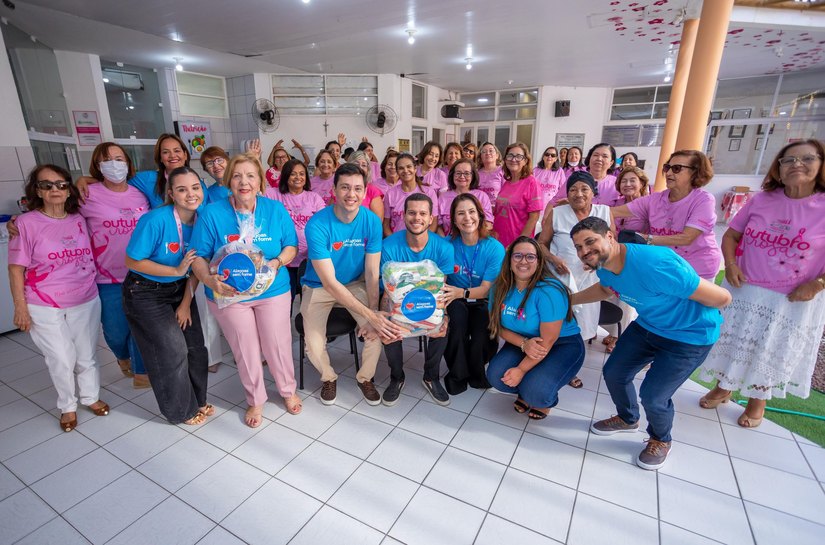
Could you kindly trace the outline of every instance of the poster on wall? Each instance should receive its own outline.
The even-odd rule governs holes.
[[[202,152],[208,147],[212,145],[211,128],[210,122],[205,121],[201,122],[174,122],[176,134],[187,144],[191,159],[199,159]]]
[[[402,153],[409,153],[411,148],[410,147],[411,144],[410,139],[400,139],[399,137],[398,142],[398,151]]]
[[[573,146],[576,146],[583,150],[584,148],[585,133],[556,133],[556,145],[557,149],[562,148],[569,148]]]
[[[73,111],[73,118],[79,146],[96,146],[102,142],[101,133],[97,111]]]

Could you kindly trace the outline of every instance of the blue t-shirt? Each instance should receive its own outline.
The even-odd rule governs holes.
[[[540,281],[531,292],[522,309],[523,294],[514,288],[506,295],[499,311],[501,315],[501,326],[527,338],[540,337],[540,324],[545,323],[563,321],[559,337],[565,337],[580,334],[580,329],[575,319],[566,320],[568,305],[568,297],[564,285],[556,279],[549,279],[544,281]],[[490,296],[488,306],[492,307],[494,298]],[[490,293],[495,293],[492,287]]]
[[[227,187],[220,184],[216,182],[208,188],[207,192],[208,194],[208,202],[211,203],[219,201],[228,198],[232,192]]]
[[[191,244],[199,256],[209,261],[220,248],[232,240],[239,239],[239,230],[236,213],[229,199],[209,204],[198,217],[192,238]],[[285,208],[280,202],[265,198],[259,195],[256,200],[255,215],[255,224],[259,232],[253,239],[253,243],[261,249],[266,260],[271,260],[278,256],[285,246],[298,246],[297,235],[293,224]],[[280,295],[289,291],[289,281],[287,267],[280,267],[274,281],[264,293],[249,301]],[[205,291],[208,298],[214,300],[213,291],[206,287]]]
[[[174,207],[170,204],[152,210],[141,217],[132,234],[125,253],[131,258],[137,261],[147,259],[160,264],[173,267],[177,267],[190,246],[190,241],[194,227],[181,223],[183,238],[182,242],[174,215]],[[156,276],[143,273],[130,269],[135,273],[154,281],[162,283],[172,283],[186,276]]]
[[[448,275],[448,283],[453,286],[464,288],[471,288],[480,286],[483,281],[494,282],[499,274],[504,260],[506,251],[502,244],[495,239],[489,237],[481,239],[475,246],[466,246],[462,241],[461,235],[451,240],[455,255],[455,265],[452,274]]]
[[[156,188],[158,172],[151,170],[144,170],[136,173],[135,176],[129,179],[128,183],[142,192],[150,203],[150,207],[154,209],[164,205],[165,201],[165,195],[160,195],[156,192]],[[203,191],[203,202],[197,212],[202,212],[205,206],[209,201],[208,190],[202,179],[201,184]]]
[[[708,307],[689,299],[700,283],[700,278],[691,265],[670,248],[632,244],[626,244],[627,253],[623,271],[618,275],[601,268],[596,272],[602,285],[614,291],[620,299],[636,309],[639,315],[636,321],[647,330],[666,338],[692,345],[711,345],[718,339],[722,320],[721,312],[717,309]]]
[[[409,248],[406,239],[407,230],[401,230],[384,239],[380,263],[382,270],[385,263],[390,262],[417,262],[427,259],[432,260],[445,275],[453,272],[455,263],[453,246],[444,238],[429,231],[427,245],[419,252],[415,252]]]
[[[379,217],[362,206],[351,223],[344,223],[335,215],[333,206],[328,206],[315,213],[306,224],[305,233],[307,243],[308,259],[306,271],[302,279],[302,284],[314,288],[322,287],[320,279],[312,264],[312,260],[331,259],[335,272],[336,279],[342,284],[347,284],[361,277],[364,273],[366,254],[376,254],[382,251],[382,226]]]

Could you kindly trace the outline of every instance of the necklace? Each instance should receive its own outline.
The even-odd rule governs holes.
[[[48,217],[54,219],[64,219],[67,217],[68,213],[64,210],[62,216],[57,216],[50,214],[43,209],[39,209],[39,212]]]

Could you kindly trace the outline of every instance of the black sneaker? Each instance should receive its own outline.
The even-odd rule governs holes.
[[[636,460],[637,465],[643,469],[650,470],[657,470],[664,466],[668,455],[671,449],[671,442],[664,442],[649,438],[645,449],[640,453]]]
[[[389,384],[384,391],[382,401],[383,404],[387,406],[392,406],[396,404],[398,400],[400,393],[403,388],[405,383],[402,379],[401,381],[392,380],[392,378]]]
[[[607,419],[601,420],[593,423],[590,428],[592,432],[598,435],[611,435],[622,432],[636,432],[639,428],[639,423],[629,424],[622,420],[617,414]]]
[[[450,401],[449,395],[444,388],[439,380],[429,381],[425,379],[422,379],[423,386],[435,402],[440,405],[445,406],[449,405]]]
[[[333,405],[337,398],[337,381],[324,381],[322,385],[320,397],[322,403],[326,405]]]
[[[368,380],[357,384],[360,390],[367,403],[372,406],[378,405],[381,401],[381,397],[379,393],[376,389],[372,381]]]

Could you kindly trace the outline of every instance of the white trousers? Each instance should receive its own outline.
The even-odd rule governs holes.
[[[99,367],[95,359],[100,326],[101,302],[96,296],[93,300],[70,308],[56,308],[37,305],[27,305],[32,321],[31,336],[35,344],[43,353],[54,386],[58,394],[57,406],[61,413],[76,412],[78,397],[83,405],[91,405],[99,400],[100,380]],[[75,393],[75,374],[77,383],[77,397]]]
[[[202,328],[204,340],[208,355],[208,364],[211,365],[222,362],[222,349],[220,339],[221,330],[217,321],[207,304],[207,300],[205,294],[203,284],[199,284],[195,292],[195,297]]]

